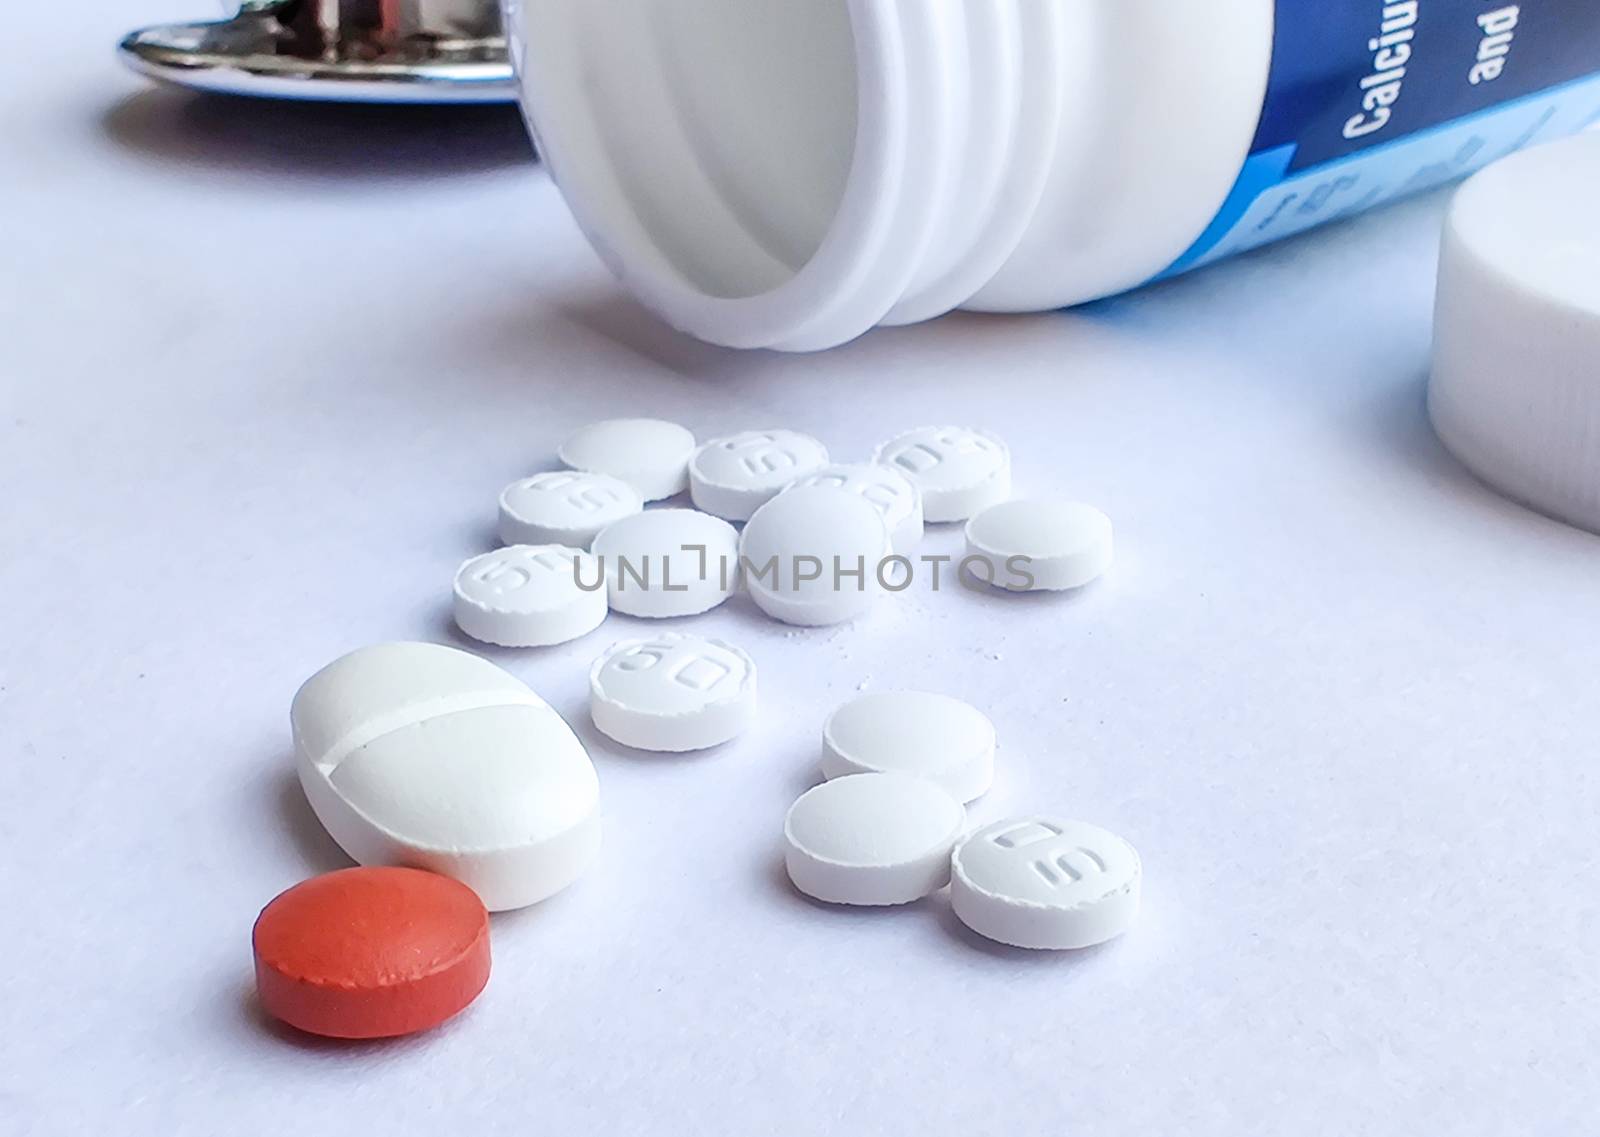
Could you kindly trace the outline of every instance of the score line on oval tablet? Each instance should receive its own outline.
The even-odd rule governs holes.
[[[590,554],[577,549],[548,545],[508,547],[470,559],[458,569],[453,586],[455,622],[464,633],[481,642],[507,647],[554,646],[580,637],[596,629],[607,616],[606,588],[600,586],[600,563]]]
[[[757,704],[756,664],[747,653],[725,641],[680,633],[665,633],[651,638],[626,641],[615,645],[597,660],[590,671],[590,709],[595,726],[608,737],[624,745],[647,751],[673,753],[700,750],[726,743],[743,732],[754,720]]]
[[[295,696],[290,712],[299,779],[318,820],[347,854],[363,865],[407,864],[457,878],[477,892],[490,911],[513,909],[536,903],[573,883],[593,861],[600,841],[599,779],[583,745],[561,717],[521,681],[479,656],[435,644],[391,643],[360,649],[333,662],[311,677]]]
[[[403,1036],[435,1027],[469,1006],[487,984],[491,967],[488,913],[471,888],[449,878],[412,867],[349,868],[309,879],[281,893],[262,910],[251,932],[258,995],[262,1008],[271,1016],[310,1034],[341,1039],[368,1039]]]
[[[830,903],[869,906],[889,906],[913,902],[938,890],[950,881],[951,851],[965,827],[965,809],[949,793],[933,782],[896,772],[847,775],[811,788],[794,803],[785,819],[786,868],[794,885],[808,896]]]
[[[1073,949],[1093,946],[1119,936],[1131,926],[1139,911],[1142,870],[1139,855],[1127,841],[1103,829],[1082,822],[1030,817],[998,821],[966,837],[954,851],[951,902],[956,915],[968,928],[989,939],[1012,946],[1035,949]]]

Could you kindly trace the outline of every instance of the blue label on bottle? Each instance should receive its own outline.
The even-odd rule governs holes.
[[[1197,242],[1162,275],[1168,276],[1460,178],[1523,146],[1575,132],[1600,120],[1600,0],[1530,0],[1508,5],[1489,0],[1278,0],[1271,73],[1265,103],[1250,156],[1218,215]]]

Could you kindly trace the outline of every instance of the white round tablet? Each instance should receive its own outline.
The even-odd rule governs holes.
[[[964,520],[981,510],[1009,498],[1011,490],[1011,462],[1008,447],[998,438],[985,432],[961,427],[927,427],[904,433],[878,446],[873,461],[901,472],[921,490],[925,521],[938,523]]]
[[[890,552],[889,533],[877,509],[858,495],[834,487],[808,486],[784,492],[761,507],[746,525],[739,547],[745,583],[755,603],[770,617],[792,624],[811,626],[841,623],[864,613],[881,592],[880,566]]]
[[[553,545],[535,546],[517,545],[469,559],[458,569],[454,584],[454,620],[463,632],[478,641],[508,647],[548,646],[573,640],[597,628],[607,616],[606,589],[592,587],[600,578],[600,568],[594,557],[580,550]]]
[[[664,633],[655,637],[619,642],[597,660],[590,671],[591,715],[598,730],[623,745],[654,752],[685,752],[717,746],[741,734],[755,718],[757,693],[755,664],[749,655],[724,641],[680,633]]]
[[[908,555],[920,544],[925,529],[920,491],[902,474],[886,466],[862,463],[831,465],[796,480],[790,488],[812,485],[830,486],[858,494],[878,509],[890,531],[893,551],[901,555]]]
[[[887,773],[852,775],[823,783],[806,792],[792,806],[785,821],[786,865],[792,883],[804,894],[829,903],[880,906],[910,903],[933,893],[950,881],[951,853],[965,826],[963,806],[935,783],[907,775]]]
[[[1465,183],[1454,199],[1443,236],[1434,324],[1434,355],[1429,390],[1429,413],[1440,439],[1462,463],[1505,495],[1600,534],[1600,134],[1591,131],[1504,157]]]
[[[968,703],[945,695],[911,691],[888,691],[863,694],[838,707],[824,724],[821,769],[828,779],[864,772],[897,772],[917,776],[938,783],[959,800],[968,803],[985,793],[993,783],[996,732],[989,718]]]
[[[954,850],[951,898],[953,910],[965,925],[986,938],[1017,947],[1041,949],[1074,949],[1100,944],[1125,932],[1136,919],[1140,903],[1141,865],[1137,852],[1123,838],[1087,823],[1033,817],[1000,821],[968,835]]]
[[[1109,568],[1113,557],[1113,528],[1110,520],[1101,510],[1083,503],[1047,500],[1014,500],[992,506],[975,515],[965,527],[967,558],[963,563],[968,577],[1009,591],[1053,591],[1079,588],[1098,578]]]
[[[828,462],[827,450],[817,439],[793,430],[778,429],[744,432],[706,442],[695,451],[689,465],[691,497],[697,508],[732,521],[746,521],[758,508],[799,477],[824,467]]]
[[[499,498],[499,536],[506,545],[557,544],[586,549],[598,533],[609,524],[642,511],[644,503],[640,494],[629,483],[606,474],[580,471],[545,472],[514,483],[504,489]]]
[[[610,608],[626,614],[646,618],[666,618],[703,613],[723,603],[736,590],[738,579],[738,533],[727,522],[698,511],[686,509],[657,509],[622,519],[601,532],[592,545],[607,580]]]
[[[492,911],[518,908],[540,901],[574,882],[594,859],[600,840],[599,786],[595,770],[579,739],[554,710],[512,675],[469,653],[431,644],[395,643],[361,649],[330,664],[305,683],[292,701],[291,719],[299,778],[314,812],[337,844],[363,865],[408,865],[444,874],[471,886]]]
[[[660,500],[681,493],[688,485],[687,465],[695,447],[694,434],[678,424],[656,419],[615,419],[593,423],[578,430],[560,445],[558,455],[563,464],[578,470],[608,474],[631,484],[646,501]]]

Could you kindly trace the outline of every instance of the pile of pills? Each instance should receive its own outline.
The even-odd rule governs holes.
[[[686,428],[656,419],[592,423],[559,446],[566,469],[539,473],[507,486],[498,498],[500,549],[467,559],[454,576],[453,619],[468,637],[496,646],[530,648],[565,643],[599,629],[612,611],[652,620],[705,614],[743,589],[766,616],[797,626],[833,625],[864,615],[881,593],[900,591],[884,567],[908,561],[930,523],[966,522],[965,583],[1013,591],[1077,589],[1104,573],[1112,557],[1111,522],[1091,506],[1047,499],[1011,500],[1011,453],[998,437],[953,426],[912,430],[880,445],[869,463],[835,464],[821,441],[793,430],[747,431],[699,444]],[[262,912],[253,937],[262,1008],[298,1029],[339,1038],[385,1037],[430,1028],[466,1007],[486,984],[489,970],[488,912],[531,906],[573,883],[596,857],[600,841],[599,778],[583,744],[555,711],[512,674],[468,652],[432,644],[392,643],[357,650],[322,669],[298,691],[290,711],[300,783],[319,821],[360,867],[320,877],[288,889]],[[966,808],[989,789],[995,773],[995,727],[980,711],[951,697],[914,691],[864,694],[834,711],[822,728],[821,783],[796,800],[783,825],[786,866],[797,889],[825,903],[878,906],[912,903],[948,886],[953,910],[971,930],[1002,943],[1031,948],[1076,948],[1106,941],[1128,928],[1139,907],[1140,859],[1121,838],[1084,823],[1026,816],[969,830]],[[597,730],[624,747],[663,753],[703,750],[735,740],[757,716],[757,664],[733,643],[674,630],[613,643],[589,668],[590,713]],[[687,492],[694,507],[650,506]]]
[[[869,463],[833,464],[824,443],[799,431],[777,429],[742,432],[700,443],[678,424],[647,418],[592,423],[564,442],[557,453],[572,469],[541,473],[508,486],[499,498],[499,534],[507,547],[465,562],[455,578],[455,617],[463,633],[498,646],[543,646],[576,639],[595,629],[607,610],[644,618],[672,618],[708,612],[745,587],[761,612],[799,627],[842,623],[865,614],[879,594],[903,590],[926,523],[966,522],[966,555],[960,566],[967,582],[1013,591],[1070,590],[1091,582],[1110,566],[1113,544],[1110,519],[1089,505],[1048,499],[1011,500],[1011,455],[1003,441],[986,432],[953,426],[908,431],[879,445]],[[687,490],[695,508],[645,508]]]
[[[1142,865],[1133,847],[1112,833],[1081,822],[1038,817],[1007,818],[968,833],[965,806],[988,790],[994,770],[995,732],[988,718],[975,708],[947,696],[916,692],[886,692],[860,696],[836,710],[823,729],[822,772],[829,780],[805,792],[791,807],[785,825],[786,867],[797,889],[829,903],[870,906],[898,905],[919,900],[949,885],[953,911],[968,928],[990,939],[1013,946],[1038,949],[1082,948],[1105,942],[1125,932],[1138,913]]]

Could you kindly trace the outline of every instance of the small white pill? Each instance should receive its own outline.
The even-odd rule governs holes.
[[[797,478],[828,465],[827,449],[816,439],[796,431],[777,429],[745,432],[707,442],[695,451],[689,465],[691,496],[697,508],[732,521],[746,521],[760,507]]]
[[[741,734],[753,721],[757,706],[756,668],[751,656],[724,641],[679,633],[664,633],[655,637],[618,643],[597,660],[590,671],[591,715],[598,730],[623,745],[654,752],[685,752],[717,746]]]
[[[519,908],[542,900],[575,881],[593,860],[600,841],[599,785],[595,770],[580,740],[554,710],[512,675],[469,653],[432,644],[400,643],[363,648],[330,664],[305,683],[292,701],[291,718],[299,779],[318,819],[344,851],[362,865],[409,865],[448,875],[472,887],[491,910]]]
[[[1008,448],[999,438],[985,432],[961,427],[926,427],[904,433],[879,446],[873,460],[901,472],[921,490],[925,521],[937,523],[965,520],[986,507],[1007,500],[1011,491],[1011,463]]]
[[[664,499],[682,492],[688,485],[688,463],[696,444],[693,434],[681,425],[661,420],[640,418],[606,420],[583,427],[561,444],[557,454],[564,464],[577,470],[608,474],[631,484],[647,502]]]
[[[887,691],[860,695],[837,708],[824,725],[821,769],[828,779],[864,772],[899,772],[935,781],[962,802],[970,802],[989,790],[994,777],[995,731],[990,719],[968,703],[945,695],[911,691]]]
[[[967,573],[988,584],[1015,592],[1077,589],[1100,577],[1109,567],[1113,558],[1113,528],[1110,519],[1099,509],[1082,503],[1041,500],[1015,500],[992,506],[973,517],[966,525]]]
[[[784,492],[761,507],[747,524],[740,542],[741,565],[751,598],[769,617],[801,626],[834,625],[865,613],[882,590],[880,579],[883,561],[890,554],[889,533],[877,509],[858,495],[834,487],[808,486]]]
[[[462,631],[478,641],[508,647],[548,646],[573,640],[597,628],[608,615],[605,588],[583,588],[580,581],[592,585],[600,579],[600,569],[594,558],[581,550],[553,545],[534,546],[518,545],[469,559],[459,568],[454,581],[454,619]]]
[[[729,523],[701,512],[687,509],[657,509],[625,518],[604,529],[593,543],[593,553],[600,559],[608,586],[610,608],[626,614],[646,618],[666,618],[704,613],[724,602],[736,589],[738,578],[738,534]]]
[[[808,791],[793,804],[785,821],[786,865],[791,880],[801,892],[828,903],[881,906],[910,903],[936,891],[950,881],[952,851],[965,825],[964,807],[934,782],[902,774],[869,772],[828,781]]]
[[[1090,824],[1033,817],[1000,821],[965,837],[954,851],[950,901],[957,917],[972,930],[991,940],[1021,948],[1060,949],[1084,948],[1110,940],[1128,930],[1138,915],[1142,867],[1137,852],[1123,838]]]
[[[890,531],[893,552],[906,556],[920,544],[924,531],[923,509],[920,491],[903,474],[886,466],[862,463],[831,465],[796,480],[790,488],[811,485],[831,486],[858,494],[878,509]]]
[[[586,549],[598,533],[609,524],[643,510],[643,498],[629,483],[606,474],[578,471],[557,471],[539,474],[514,483],[504,489],[499,498],[499,537],[505,545],[555,544]]]

